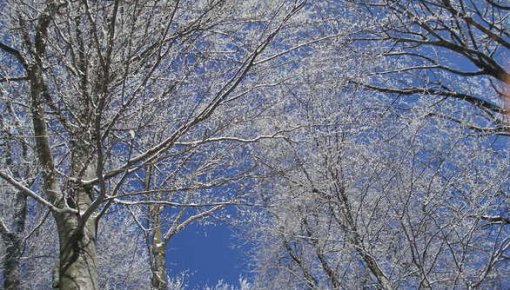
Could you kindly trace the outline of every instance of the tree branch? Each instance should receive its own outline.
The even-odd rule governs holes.
[[[57,207],[28,188],[21,183],[17,181],[9,175],[1,171],[0,172],[0,177],[6,181],[17,189],[21,192],[27,196],[32,198],[41,204],[45,206],[51,210],[58,213],[77,213],[77,211],[73,209],[69,208],[59,208]]]

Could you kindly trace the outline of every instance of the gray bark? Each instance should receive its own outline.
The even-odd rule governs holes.
[[[23,243],[22,235],[25,227],[27,207],[27,199],[23,194],[16,192],[14,197],[15,201],[14,208],[15,206],[15,211],[12,232],[7,235],[3,238],[6,244],[6,255],[4,263],[4,288],[7,290],[20,289],[20,258],[22,253]]]
[[[158,290],[164,290],[168,289],[168,281],[165,266],[166,255],[165,251],[166,247],[166,243],[163,238],[162,233],[160,217],[160,206],[157,205],[150,207],[150,215],[152,216],[154,229],[154,235],[152,243],[150,248],[151,252],[152,263],[151,268],[152,275],[151,279],[152,287]]]
[[[13,209],[12,221],[10,224],[9,228],[5,228],[0,232],[4,243],[6,252],[3,263],[4,273],[4,289],[9,290],[20,289],[20,264],[21,266],[20,260],[23,248],[23,233],[26,225],[27,207],[27,197],[20,192],[16,191],[5,193],[5,197],[10,199],[14,202],[10,205]],[[8,142],[5,149],[6,157],[6,166],[8,167],[13,166],[12,149]],[[22,146],[22,153],[23,158],[27,158],[27,149],[25,143]],[[14,169],[14,173],[16,177],[20,177],[21,173]],[[0,122],[3,123],[3,119],[0,117]]]
[[[60,255],[58,271],[58,275],[55,279],[54,284],[55,288],[64,290],[79,289],[99,289],[96,263],[95,226],[93,220],[86,221],[86,227],[80,228],[79,218],[75,215],[67,214],[63,214],[56,217],[59,234],[60,250]]]
[[[4,289],[11,290],[20,289],[20,259],[22,247],[22,240],[17,234],[11,233],[4,236],[4,242],[6,246],[6,253],[5,258],[3,263],[4,271]]]
[[[59,289],[71,290],[72,289],[99,289],[98,280],[96,258],[96,221],[94,216],[85,217],[83,214],[88,210],[92,202],[92,189],[77,183],[69,186],[70,188],[64,198],[62,203],[66,204],[70,207],[78,210],[78,214],[72,213],[58,213],[54,214],[57,225],[59,237],[60,251],[58,273],[58,280],[55,276],[54,286]],[[91,158],[93,149],[82,140],[91,140],[84,137],[73,141],[72,156],[72,168],[73,176],[78,179],[92,179],[95,175],[95,167],[94,158]],[[88,134],[84,131],[84,135]]]

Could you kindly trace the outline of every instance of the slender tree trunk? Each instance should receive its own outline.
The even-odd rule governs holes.
[[[9,290],[20,289],[21,285],[20,280],[21,269],[20,268],[20,260],[23,248],[23,233],[26,225],[27,207],[27,198],[23,193],[18,192],[5,193],[8,197],[12,194],[13,200],[12,208],[14,209],[10,231],[2,234],[3,239],[6,247],[6,254],[3,265],[4,271],[4,289]],[[9,168],[13,163],[11,152],[13,152],[11,147],[7,145],[6,152],[6,164]],[[25,159],[27,156],[27,150],[26,146],[22,146],[22,155]],[[19,172],[15,172],[15,175],[18,179],[20,176]]]
[[[6,245],[6,254],[3,265],[4,267],[4,289],[11,290],[20,289],[20,258],[22,247],[22,239],[16,234],[11,234],[4,238],[4,242]]]
[[[151,247],[152,264],[151,267],[152,276],[151,280],[153,288],[159,290],[168,290],[168,282],[165,265],[166,253],[165,254],[166,244],[163,240],[160,219],[160,206],[156,205],[150,208],[150,214],[152,218],[154,230],[154,235]]]
[[[22,237],[25,226],[27,209],[27,197],[16,191],[14,200],[15,200],[14,206],[15,210],[12,232],[4,237],[6,244],[6,255],[4,263],[4,289],[9,290],[20,289],[20,261],[23,245],[23,239]]]
[[[336,272],[334,270],[329,264],[321,249],[319,242],[319,240],[314,238],[312,230],[306,218],[304,218],[303,221],[307,235],[311,238],[310,240],[314,247],[317,258],[318,258],[323,269],[330,281],[332,286],[336,290],[341,289],[341,284]]]
[[[392,290],[394,289],[390,281],[386,276],[379,266],[374,258],[363,249],[361,249],[361,245],[358,245],[357,248],[358,253],[360,254],[368,267],[372,273],[377,279],[379,281],[380,285],[381,288],[387,290]]]
[[[365,250],[363,243],[362,238],[359,233],[355,220],[353,216],[351,208],[351,204],[348,197],[343,190],[338,193],[337,197],[341,204],[344,215],[344,219],[335,214],[333,215],[339,225],[344,225],[343,227],[349,231],[353,235],[352,240],[353,245],[355,246],[356,250],[363,260],[369,269],[376,278],[380,284],[380,288],[387,290],[392,290],[394,289],[391,282],[383,271],[379,266],[376,260],[370,253]],[[341,220],[345,220],[346,225],[343,224],[345,223]]]
[[[167,276],[165,268],[165,248],[163,245],[153,244],[152,248],[154,263],[152,271],[152,285],[155,289],[160,290],[168,290],[168,283]]]

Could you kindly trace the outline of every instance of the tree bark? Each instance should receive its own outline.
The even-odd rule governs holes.
[[[77,209],[79,213],[53,213],[57,226],[59,238],[60,250],[58,271],[53,279],[54,288],[65,290],[84,289],[90,290],[99,289],[96,267],[95,218],[81,216],[90,206],[92,202],[91,198],[92,188],[86,188],[78,182],[71,184],[66,195],[61,192],[53,159],[47,127],[47,122],[44,109],[44,95],[46,91],[42,70],[42,56],[44,52],[44,37],[36,37],[36,60],[34,65],[28,67],[27,71],[30,82],[32,119],[35,136],[37,156],[42,170],[43,187],[48,200],[58,207],[67,207]],[[81,128],[71,141],[72,145],[72,175],[78,180],[95,178],[95,160],[93,142],[90,135],[90,128]],[[45,15],[40,21],[41,28],[39,34],[44,36],[49,22]]]
[[[368,267],[372,273],[377,279],[380,284],[380,288],[387,290],[392,290],[394,289],[390,281],[386,276],[379,266],[374,258],[363,249],[361,244],[357,245],[359,246],[356,246],[358,252],[362,257]]]
[[[22,193],[17,191],[5,193],[7,198],[12,198],[13,202],[12,207],[14,212],[12,218],[11,228],[1,232],[6,248],[6,255],[3,263],[4,273],[4,289],[9,290],[20,289],[21,283],[20,284],[21,265],[20,260],[23,248],[23,233],[25,229],[27,212],[27,197]],[[6,166],[11,167],[14,163],[12,153],[13,149],[8,143],[5,149],[6,157]],[[23,158],[27,158],[27,150],[26,145],[22,145],[21,153]],[[19,178],[21,174],[18,170],[14,170],[15,177]],[[0,122],[4,122],[1,119]]]
[[[154,206],[150,207],[150,215],[152,216],[154,229],[154,235],[153,240],[151,246],[151,252],[152,262],[151,269],[152,275],[151,282],[154,289],[161,290],[168,290],[168,282],[165,265],[166,255],[165,251],[166,247],[166,243],[162,236],[162,232],[160,218],[160,212],[161,210],[159,205]]]
[[[54,287],[62,290],[79,289],[98,289],[98,280],[96,271],[95,222],[93,218],[82,219],[80,213],[84,213],[91,204],[91,191],[76,183],[66,196],[61,193],[56,176],[51,152],[42,102],[44,90],[44,83],[40,66],[36,66],[28,71],[31,82],[32,110],[34,131],[36,136],[36,149],[39,161],[41,165],[45,192],[52,203],[59,207],[67,206],[78,209],[78,213],[53,213],[57,225],[60,247],[60,258],[58,272],[53,281]],[[91,178],[96,174],[92,165],[94,158],[90,158],[90,151],[85,143],[87,139],[78,138],[73,145],[72,152],[73,175],[79,179],[84,178]]]
[[[84,289],[90,290],[99,289],[96,261],[96,221],[94,216],[82,216],[89,208],[92,202],[92,188],[86,187],[78,183],[70,184],[69,189],[63,200],[69,207],[77,209],[79,213],[58,213],[54,214],[57,226],[59,236],[60,250],[58,274],[58,278],[54,282],[54,286],[59,289],[65,290]],[[73,175],[77,180],[85,179],[87,180],[95,177],[94,149],[88,144],[92,143],[85,132],[72,141],[73,146],[72,151],[72,169]],[[83,141],[88,139],[90,143]]]
[[[72,214],[58,214],[56,218],[59,235],[60,249],[60,256],[58,274],[54,281],[55,288],[65,290],[77,289],[86,290],[99,289],[96,265],[95,225],[94,221],[91,219],[87,221],[85,227],[80,227],[79,216]]]
[[[16,234],[12,233],[7,236],[8,237],[4,236],[4,242],[6,245],[6,254],[3,265],[4,269],[4,289],[11,290],[20,289],[20,258],[22,247],[22,239]]]
[[[20,261],[23,245],[23,241],[22,237],[25,226],[27,210],[27,198],[21,192],[16,192],[14,198],[15,202],[14,206],[15,212],[12,232],[4,236],[4,240],[6,244],[6,256],[4,262],[4,289],[9,290],[20,289]]]
[[[153,288],[159,290],[168,290],[168,283],[167,276],[165,268],[165,247],[160,244],[153,244],[152,248],[153,256],[154,261],[153,262],[152,276],[151,280]]]

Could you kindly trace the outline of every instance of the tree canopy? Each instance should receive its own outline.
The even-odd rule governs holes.
[[[240,289],[311,289],[506,288],[509,284],[510,97],[508,63],[510,44],[510,6],[505,1],[449,0],[412,1],[198,0],[73,1],[69,0],[0,0],[0,256],[4,289],[186,289],[185,277],[168,274],[169,246],[176,235],[192,224],[227,223],[252,247],[246,254],[254,279],[241,279]],[[236,287],[219,281],[215,289],[228,289]]]

